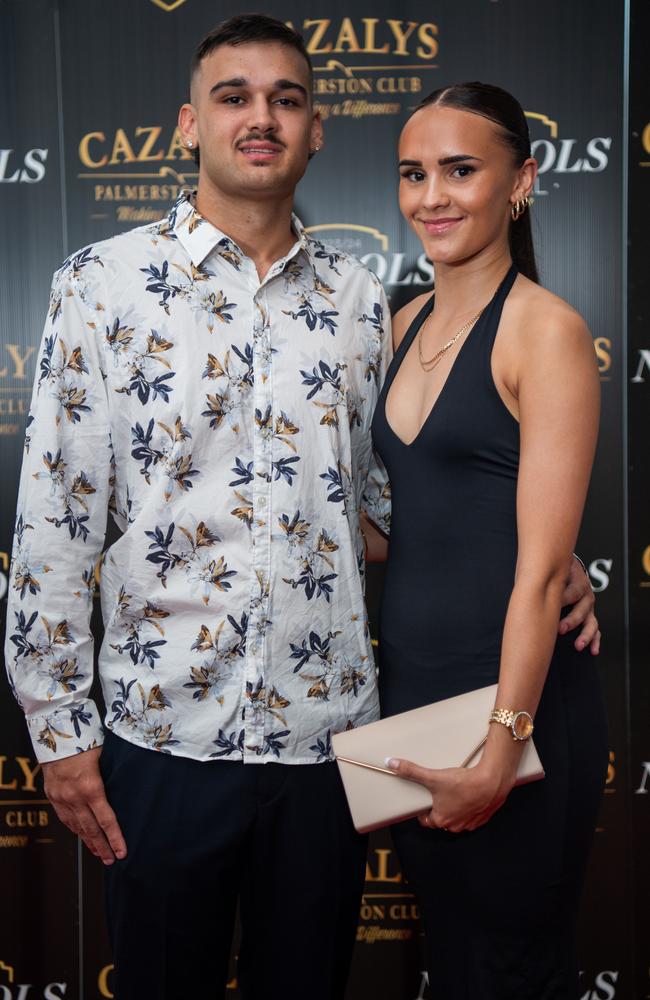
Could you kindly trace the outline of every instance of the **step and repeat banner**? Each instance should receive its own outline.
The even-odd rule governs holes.
[[[582,1000],[650,997],[650,944],[648,850],[650,827],[650,686],[646,664],[650,602],[650,485],[646,443],[650,412],[650,309],[646,262],[650,169],[650,118],[642,45],[649,28],[646,4],[552,0],[380,0],[315,0],[309,5],[276,0],[264,11],[292,23],[305,37],[315,68],[314,96],[325,124],[326,148],[311,164],[298,192],[297,214],[321,238],[361,257],[379,275],[395,308],[433,285],[433,270],[397,211],[396,141],[405,119],[426,93],[448,82],[480,79],[512,90],[526,110],[539,170],[532,213],[543,283],[581,311],[591,329],[602,382],[603,407],[600,445],[578,550],[588,566],[605,638],[599,664],[610,714],[610,764],[580,922]],[[176,130],[177,107],[187,98],[189,60],[196,43],[217,22],[238,11],[231,5],[198,0],[0,0],[0,200],[2,224],[0,259],[0,591],[3,633],[16,493],[31,388],[52,273],[72,250],[161,217],[181,188],[196,183],[196,169]],[[57,820],[43,793],[42,779],[20,713],[5,682],[0,687],[0,1000],[99,1000],[113,997],[111,958],[103,922],[101,866]],[[399,869],[388,832],[372,838],[348,1000],[445,1000],[436,989],[436,969],[424,970],[416,903]],[[381,569],[372,566],[368,594],[372,628],[376,635]],[[629,255],[624,249],[629,172]],[[624,132],[629,83],[630,135]],[[238,996],[234,970],[227,996]]]
[[[629,167],[627,311],[628,323],[626,374],[627,402],[624,410],[628,423],[628,484],[627,495],[629,562],[629,633],[630,777],[631,795],[629,821],[632,878],[635,889],[626,918],[631,927],[636,927],[636,961],[638,997],[650,997],[650,817],[650,675],[648,654],[650,647],[650,450],[648,444],[648,430],[650,426],[650,284],[648,280],[648,250],[650,230],[650,92],[646,41],[650,31],[650,4],[632,4],[630,24]]]

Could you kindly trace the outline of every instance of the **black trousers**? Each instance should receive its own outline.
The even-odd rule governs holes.
[[[106,869],[107,914],[115,965],[115,1000],[223,1000],[235,915],[239,897],[242,936],[238,972],[240,992],[245,1000],[342,1000],[355,937],[365,870],[366,838],[354,832],[335,763],[289,766],[277,763],[254,765],[225,761],[201,762],[142,749],[108,733],[100,764],[107,792],[127,842],[128,856]]]

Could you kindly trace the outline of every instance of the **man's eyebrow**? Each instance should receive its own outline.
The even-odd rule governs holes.
[[[215,93],[224,88],[234,88],[246,86],[247,81],[244,77],[239,77],[230,79],[219,81],[212,86],[210,90],[210,95]]]
[[[244,88],[249,82],[246,78],[240,77],[230,79],[217,81],[210,89],[210,96],[225,88]],[[307,100],[309,95],[306,88],[301,84],[296,81],[288,79],[279,79],[274,82],[275,89],[280,90],[298,90]]]
[[[296,81],[283,78],[275,81],[275,87],[280,90],[287,90],[291,89],[298,90],[307,100],[309,96],[307,89],[301,84]]]
[[[464,162],[472,160],[475,161],[482,162],[481,158],[467,154],[458,154],[438,159],[438,165],[443,166],[451,164]],[[398,166],[401,167],[407,166],[420,167],[422,166],[422,160],[409,160],[405,159],[398,162]]]

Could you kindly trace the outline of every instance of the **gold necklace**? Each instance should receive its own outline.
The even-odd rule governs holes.
[[[476,322],[483,311],[482,308],[474,317],[465,324],[449,342],[445,345],[429,360],[424,360],[422,349],[422,333],[425,323],[421,325],[418,335],[418,352],[420,365],[425,372],[429,372],[433,370],[447,352]]]

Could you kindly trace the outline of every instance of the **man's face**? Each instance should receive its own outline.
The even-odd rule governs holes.
[[[292,47],[272,42],[219,46],[203,59],[192,81],[191,102],[180,109],[179,121],[184,137],[200,147],[200,181],[226,196],[245,197],[257,200],[290,196],[305,171],[310,152],[323,141],[319,115],[312,110],[308,67],[301,54]]]

